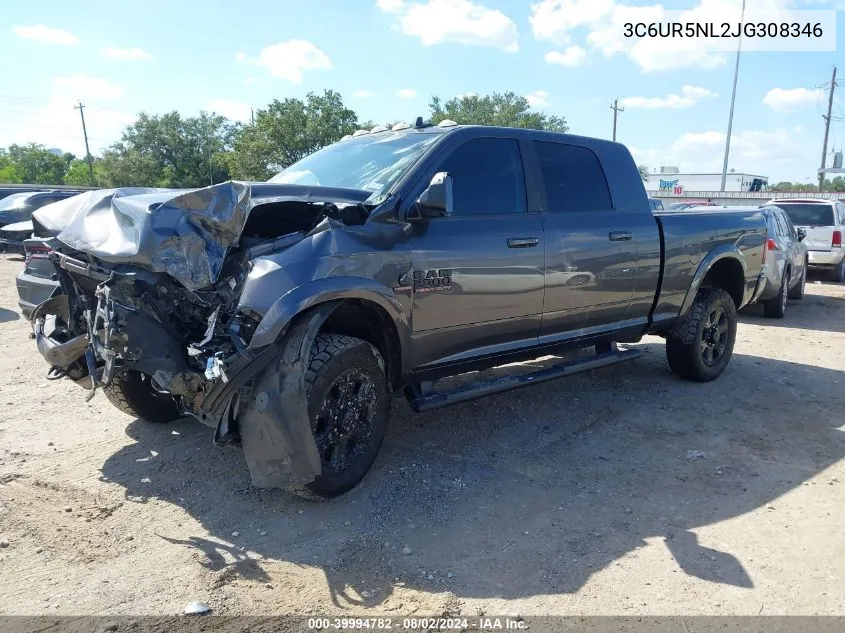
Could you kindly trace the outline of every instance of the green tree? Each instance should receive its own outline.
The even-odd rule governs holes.
[[[429,105],[431,122],[435,124],[447,119],[452,120],[459,124],[517,127],[558,132],[566,132],[568,127],[564,118],[539,112],[532,111],[527,99],[512,92],[506,92],[482,96],[474,95],[453,98],[444,102],[440,97],[434,96]]]
[[[638,166],[639,173],[643,182],[648,182],[649,178],[649,168],[645,165],[642,164]]]
[[[21,182],[28,184],[61,184],[70,163],[74,160],[74,156],[69,153],[59,155],[39,144],[31,143],[24,145],[12,145],[7,148],[6,155],[10,164],[14,167],[14,171]]]
[[[7,152],[4,148],[0,148],[0,183],[21,183],[22,181],[21,177],[16,165],[12,161]]]
[[[203,112],[197,117],[182,117],[178,112],[174,111],[163,115],[149,115],[141,112],[137,121],[125,130],[120,141],[105,151],[100,162],[103,182],[106,186],[147,186],[177,188],[202,187],[229,179],[228,164],[225,155],[230,149],[236,126],[223,117]]]
[[[96,186],[100,185],[102,177],[102,167],[98,158],[93,158],[94,184],[90,180],[87,160],[81,159],[74,159],[69,166],[63,180],[64,184],[74,186]]]
[[[835,176],[830,182],[830,189],[835,192],[841,192],[845,191],[845,179],[841,176]]]
[[[793,191],[793,183],[789,181],[781,181],[776,184],[772,189],[779,192],[789,192]]]
[[[250,180],[266,180],[274,174],[317,150],[338,140],[345,135],[354,132],[358,127],[357,113],[345,106],[339,93],[328,89],[322,94],[308,93],[304,101],[297,98],[288,98],[283,101],[275,100],[265,108],[256,111],[254,125],[243,126],[236,134],[229,160],[229,164],[233,177]]]

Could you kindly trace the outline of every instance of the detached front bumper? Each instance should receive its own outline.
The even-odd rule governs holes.
[[[831,267],[840,265],[845,257],[845,249],[840,249],[828,251],[816,251],[810,250],[808,253],[809,257],[808,262],[810,266],[826,267],[831,266]]]
[[[756,287],[752,296],[747,305],[755,304],[760,300],[764,293],[768,284],[767,275],[765,270],[758,275]]]

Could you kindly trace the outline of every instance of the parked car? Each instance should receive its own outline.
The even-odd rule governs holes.
[[[713,207],[726,208],[726,205],[719,204],[708,201],[690,201],[686,202],[679,202],[670,204],[667,210],[676,211],[684,210],[695,207]]]
[[[0,251],[19,253],[24,255],[23,241],[30,237],[33,231],[33,225],[31,220],[24,221],[6,225],[0,228]]]
[[[195,190],[127,190],[90,192],[35,213],[36,233],[47,232],[62,291],[32,312],[36,343],[54,378],[68,377],[89,390],[101,389],[120,410],[153,422],[166,422],[186,413],[215,428],[216,443],[241,442],[255,486],[286,487],[308,498],[331,498],[352,488],[365,476],[383,442],[393,394],[404,394],[417,412],[637,358],[638,350],[619,350],[616,343],[637,342],[647,333],[665,336],[669,366],[684,380],[713,381],[726,369],[735,343],[738,309],[757,299],[764,286],[765,220],[758,208],[736,213],[652,212],[636,164],[623,144],[534,130],[454,125],[447,122],[355,135],[304,158],[265,183],[230,182]],[[518,373],[449,390],[435,387],[441,378],[547,355],[570,348],[590,348],[596,354],[526,374]]]
[[[46,205],[77,195],[80,191],[63,190],[59,191],[34,191],[13,193],[0,200],[0,230],[4,229],[9,225],[29,221],[34,211]],[[0,236],[0,251],[5,250],[22,252],[22,240],[18,239],[20,235]]]
[[[797,198],[776,198],[769,201],[767,205],[774,205],[784,210],[789,216],[795,227],[802,229],[806,232],[805,244],[809,250],[809,267],[829,271],[837,282],[845,281],[845,251],[842,244],[842,237],[845,230],[845,205],[838,200]]]
[[[803,241],[806,237],[805,229],[797,229],[792,223],[787,213],[778,207],[771,205],[764,205],[760,209],[766,219],[768,227],[767,249],[764,268],[766,275],[766,285],[760,297],[766,317],[783,318],[787,308],[787,299],[800,300],[804,295],[808,264],[808,250]],[[732,207],[737,210],[744,207]]]
[[[664,210],[664,206],[661,200],[649,197],[648,199],[652,211]]]

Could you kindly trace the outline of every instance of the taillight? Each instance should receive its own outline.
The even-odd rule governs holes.
[[[25,265],[27,265],[34,259],[47,259],[52,249],[42,244],[35,245],[33,244],[24,244]]]
[[[834,230],[832,240],[832,247],[842,247],[842,234],[840,230]]]
[[[772,250],[770,251],[779,250],[777,245],[774,239],[770,237],[767,241],[767,250]]]

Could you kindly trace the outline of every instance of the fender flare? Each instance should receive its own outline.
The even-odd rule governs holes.
[[[742,284],[744,294],[747,275],[747,268],[744,257],[735,244],[723,244],[710,251],[701,261],[692,279],[690,286],[682,304],[681,310],[679,316],[682,317],[689,312],[702,283],[709,272],[717,262],[727,259],[732,259],[738,262],[742,268],[743,274]],[[743,306],[737,306],[738,309]]]
[[[409,315],[391,290],[374,280],[361,277],[340,276],[320,279],[294,288],[277,300],[264,315],[257,327],[249,344],[250,351],[255,351],[274,343],[296,316],[311,308],[330,301],[353,299],[371,302],[384,310],[392,321],[397,331],[403,363],[409,349],[410,333]]]

